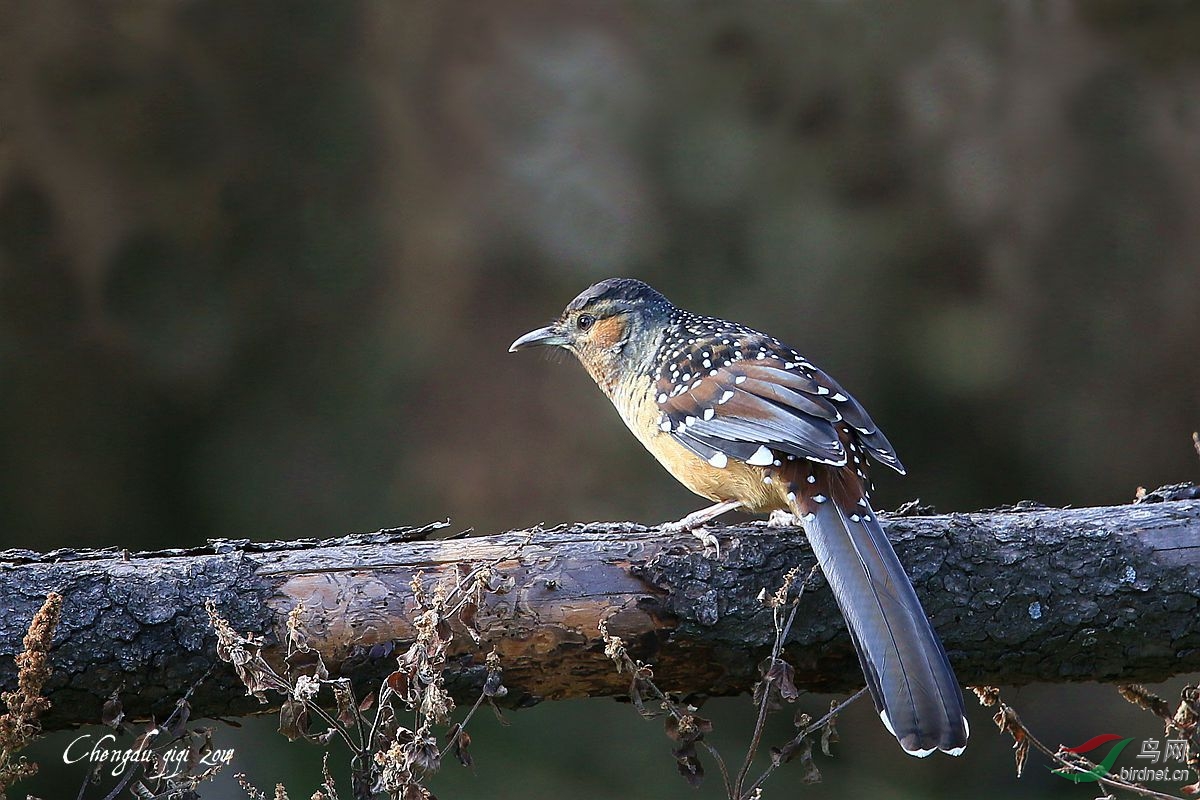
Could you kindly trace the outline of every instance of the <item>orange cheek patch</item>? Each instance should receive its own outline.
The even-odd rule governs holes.
[[[625,338],[626,326],[623,320],[617,317],[609,317],[597,321],[594,325],[589,338],[592,344],[599,348],[610,348]]]

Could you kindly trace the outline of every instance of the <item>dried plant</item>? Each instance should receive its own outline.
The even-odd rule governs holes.
[[[829,756],[831,743],[837,741],[836,718],[839,713],[866,693],[865,688],[841,702],[834,702],[827,713],[814,722],[809,715],[800,713],[795,716],[796,733],[789,741],[770,750],[770,761],[755,779],[748,778],[761,745],[767,717],[771,711],[796,701],[801,694],[794,684],[794,669],[782,657],[783,648],[795,619],[799,601],[806,585],[816,572],[815,566],[798,586],[799,569],[795,567],[787,573],[781,586],[772,594],[762,589],[758,599],[772,612],[775,635],[770,655],[759,665],[761,680],[755,685],[752,696],[758,712],[747,751],[736,774],[731,775],[728,765],[717,749],[703,738],[713,730],[712,722],[697,715],[698,708],[677,701],[654,684],[652,666],[630,656],[622,638],[611,633],[605,621],[598,626],[605,645],[605,653],[616,665],[618,672],[630,674],[629,696],[636,709],[645,718],[654,718],[659,712],[646,706],[645,695],[651,696],[666,715],[666,734],[676,745],[672,750],[679,772],[694,787],[704,778],[704,768],[697,752],[697,746],[707,752],[719,769],[726,796],[731,800],[755,800],[761,797],[763,783],[781,765],[798,757],[804,770],[804,781],[811,783],[819,781],[820,775],[812,756],[813,735],[820,733],[819,744],[823,753]]]
[[[1107,790],[1118,790],[1158,800],[1184,800],[1177,796],[1155,791],[1141,784],[1126,780],[1111,772],[1107,773],[1094,762],[1082,755],[1062,746],[1055,750],[1044,744],[1024,725],[1015,709],[1003,702],[998,687],[973,687],[981,705],[998,709],[993,718],[999,730],[1012,736],[1017,776],[1021,776],[1030,748],[1036,749],[1057,765],[1056,772],[1067,774],[1086,774]],[[1166,702],[1139,685],[1123,685],[1117,689],[1125,699],[1162,718],[1167,732],[1179,734],[1188,740],[1186,762],[1200,774],[1200,688],[1191,685],[1184,688],[1178,710],[1172,715]],[[1183,795],[1194,795],[1200,792],[1200,780],[1195,784],[1182,787]]]
[[[1159,717],[1164,722],[1164,732],[1169,736],[1177,736],[1185,743],[1184,762],[1195,772],[1197,779],[1194,783],[1180,787],[1184,795],[1200,795],[1200,685],[1187,685],[1182,690],[1179,704],[1173,713],[1169,703],[1138,684],[1119,685],[1118,690],[1122,697]]]
[[[211,602],[206,606],[218,641],[218,657],[234,666],[248,693],[267,703],[267,691],[283,695],[279,730],[291,739],[304,739],[324,746],[336,736],[351,750],[351,792],[356,800],[384,795],[395,800],[426,800],[432,797],[423,781],[439,768],[448,752],[464,765],[472,764],[467,726],[482,704],[506,695],[499,656],[494,649],[486,657],[486,678],[477,699],[459,722],[450,723],[456,705],[444,682],[446,662],[456,626],[478,644],[484,640],[477,624],[477,614],[487,595],[508,593],[515,583],[495,570],[502,558],[474,568],[461,564],[449,579],[429,581],[423,573],[414,574],[409,586],[414,606],[414,640],[397,657],[397,668],[384,679],[377,691],[360,701],[348,678],[332,678],[319,651],[310,645],[302,623],[303,608],[297,605],[287,617],[285,672],[281,675],[263,658],[263,637],[236,633]],[[337,790],[328,770],[327,753],[323,784],[311,800],[338,800]],[[265,796],[240,775],[244,789],[252,800]],[[439,744],[437,730],[445,728],[445,744]],[[276,798],[286,800],[287,794],[278,786]],[[410,715],[413,724],[403,724]]]
[[[118,782],[103,796],[103,800],[114,800],[128,787],[131,795],[146,800],[190,800],[198,797],[197,788],[221,772],[232,758],[232,750],[216,751],[213,746],[212,727],[188,727],[191,713],[190,697],[207,677],[208,672],[190,686],[164,722],[156,723],[152,717],[123,754],[124,760]],[[103,705],[102,722],[119,733],[130,733],[119,697],[115,694]],[[102,769],[115,762],[95,762],[76,795],[82,800],[91,786],[99,783]]]
[[[49,700],[42,696],[43,685],[50,676],[49,653],[53,636],[61,617],[62,595],[51,591],[33,619],[23,640],[23,650],[15,658],[18,674],[18,685],[15,691],[3,693],[0,698],[7,710],[0,718],[0,800],[4,800],[6,790],[18,781],[36,774],[38,765],[16,755],[41,733],[40,717],[50,706]]]

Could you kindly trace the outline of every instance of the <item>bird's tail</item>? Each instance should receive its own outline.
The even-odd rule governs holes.
[[[808,538],[850,630],[872,697],[883,722],[907,753],[923,758],[936,750],[959,756],[965,747],[970,729],[964,716],[962,692],[942,646],[928,620],[908,578],[874,513],[864,501],[851,512],[841,508],[831,497],[821,503],[804,502],[793,510],[803,522]]]

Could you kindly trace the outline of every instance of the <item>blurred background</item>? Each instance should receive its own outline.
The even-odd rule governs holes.
[[[571,520],[674,520],[699,503],[652,462],[578,366],[504,352],[514,337],[546,322],[590,282],[618,274],[644,278],[681,305],[761,327],[798,348],[858,396],[900,450],[911,476],[879,480],[878,503],[888,509],[916,496],[946,512],[1031,500],[1076,505],[1127,502],[1136,488],[1198,478],[1190,436],[1200,423],[1200,6],[1188,3],[704,2],[274,2],[248,3],[42,0],[5,6],[0,36],[0,547],[186,547],[210,537],[313,538],[444,518],[482,533]],[[716,783],[694,793],[677,777],[661,732],[610,700],[546,704],[476,737],[476,770],[447,769],[431,786],[444,797],[718,797]],[[957,796],[965,786],[997,796],[1080,793],[1036,763],[1018,784],[1007,746],[978,714],[975,743],[961,761],[911,762],[861,708],[818,795]],[[1033,687],[1013,697],[1034,726],[1041,707],[1048,740],[1072,744],[1113,728],[1126,737],[1162,734],[1103,687]],[[287,744],[267,723],[218,734],[218,745],[255,747],[238,766],[263,787],[286,778],[295,798],[311,795],[320,760],[312,746]],[[735,746],[749,704],[725,699],[710,714]],[[798,792],[798,771],[783,771],[775,792]],[[59,784],[30,782],[28,791],[59,797]],[[204,796],[241,797],[230,780]]]

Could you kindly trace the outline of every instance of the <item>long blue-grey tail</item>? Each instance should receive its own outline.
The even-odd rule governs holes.
[[[938,749],[955,756],[963,752],[970,731],[964,714],[961,688],[905,572],[872,509],[864,502],[849,513],[831,498],[819,503],[806,502],[793,510],[804,525],[809,540],[850,630],[871,694],[884,724],[907,753],[923,758]]]

